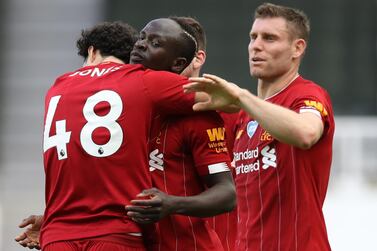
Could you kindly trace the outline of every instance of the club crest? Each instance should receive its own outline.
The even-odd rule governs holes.
[[[250,139],[252,137],[257,129],[258,125],[258,122],[253,120],[254,121],[250,121],[247,125],[247,133]]]

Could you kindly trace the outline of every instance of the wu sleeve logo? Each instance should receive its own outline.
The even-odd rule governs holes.
[[[211,142],[216,141],[223,141],[225,137],[224,138],[225,132],[225,128],[221,127],[217,128],[215,128],[207,129],[207,133],[209,138]]]
[[[323,117],[325,117],[329,114],[328,113],[326,109],[321,102],[319,102],[311,100],[305,100],[304,102],[307,107],[312,107],[319,111]]]
[[[150,172],[152,172],[156,170],[164,171],[163,162],[163,153],[159,153],[159,151],[160,150],[156,149],[151,152],[150,151],[149,158],[150,158],[149,163],[149,168]]]
[[[228,151],[227,148],[225,140],[225,128],[223,127],[218,127],[220,128],[215,128],[207,129],[206,131],[210,141],[208,144],[209,149],[211,149],[215,151],[217,153],[226,152]]]

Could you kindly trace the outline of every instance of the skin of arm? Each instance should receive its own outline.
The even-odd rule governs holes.
[[[203,181],[207,184],[208,189],[198,195],[185,197],[169,195],[155,188],[145,190],[137,197],[148,197],[148,199],[140,199],[132,200],[130,205],[126,206],[127,215],[135,221],[139,223],[153,223],[171,214],[178,214],[199,217],[208,217],[230,211],[235,207],[236,201],[236,197],[235,188],[232,176],[230,172],[224,172],[205,176]]]
[[[235,105],[241,108],[253,118],[267,131],[276,139],[284,143],[292,145],[301,149],[310,149],[321,137],[323,132],[324,126],[321,118],[311,113],[297,113],[288,109],[263,100],[246,90],[241,88],[236,85],[216,76],[205,73],[203,77],[189,79],[194,82],[184,86],[185,92],[199,91],[206,92],[210,97],[208,101],[196,103],[192,109],[199,111],[204,110],[215,110],[224,106]]]
[[[237,104],[259,123],[264,129],[270,133],[273,137],[282,142],[292,145],[301,149],[309,149],[318,142],[322,135],[324,127],[321,118],[314,114],[310,113],[298,113],[288,109],[263,100],[252,94],[246,90],[242,90],[240,94]]]

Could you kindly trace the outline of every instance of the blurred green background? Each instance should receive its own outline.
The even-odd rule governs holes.
[[[356,115],[377,114],[377,46],[376,42],[377,32],[377,13],[375,0],[335,0],[327,1],[323,0],[311,1],[293,0],[291,1],[271,1],[277,4],[282,4],[301,9],[309,16],[311,23],[311,34],[309,42],[309,46],[300,71],[303,76],[316,82],[325,87],[332,97],[335,114],[351,114]],[[255,81],[249,76],[247,46],[249,41],[249,33],[255,8],[264,1],[239,0],[235,1],[196,0],[186,1],[171,1],[165,0],[144,2],[136,1],[108,0],[106,4],[106,17],[111,20],[125,20],[138,29],[142,29],[148,20],[171,15],[189,15],[198,19],[206,30],[208,39],[207,52],[208,56],[203,71],[214,73],[250,89],[255,90]]]

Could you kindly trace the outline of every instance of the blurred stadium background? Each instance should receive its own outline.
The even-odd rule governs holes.
[[[44,174],[42,164],[43,101],[45,92],[58,74],[81,67],[82,61],[76,54],[75,42],[83,29],[105,20],[123,20],[140,29],[151,19],[172,15],[189,15],[197,18],[206,29],[208,38],[208,57],[204,71],[218,74],[254,91],[256,82],[249,77],[247,57],[248,34],[251,26],[253,10],[263,1],[240,0],[236,1],[216,0],[167,1],[71,0],[4,0],[0,2],[0,46],[2,55],[0,59],[0,203],[0,250],[23,250],[13,239],[20,231],[17,226],[22,219],[30,214],[44,212]],[[302,75],[319,83],[327,89],[332,97],[336,118],[336,129],[333,165],[327,198],[324,209],[331,246],[336,251],[360,250],[367,251],[377,251],[375,237],[377,230],[377,37],[377,0],[360,0],[270,1],[274,3],[292,6],[303,9],[311,19],[312,31],[308,50],[301,69]]]

